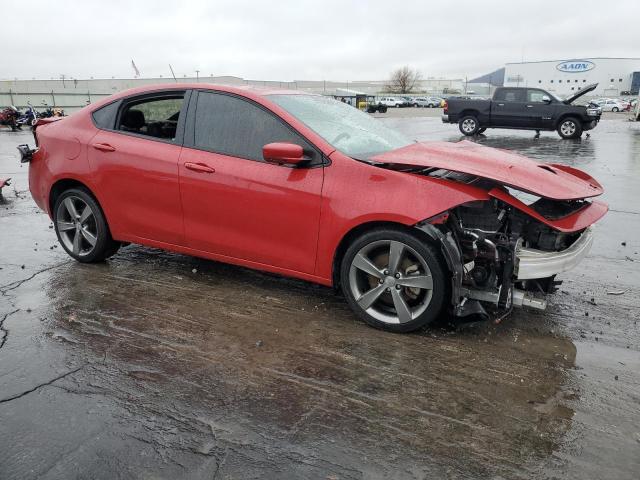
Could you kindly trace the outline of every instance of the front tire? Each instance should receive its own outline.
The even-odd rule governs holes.
[[[480,128],[480,125],[478,120],[475,116],[471,115],[467,115],[460,119],[459,124],[459,129],[463,135],[468,136],[472,136],[476,134]]]
[[[83,188],[72,188],[65,191],[56,199],[53,210],[54,226],[59,242],[68,254],[77,261],[84,263],[95,263],[103,261],[117,252],[120,244],[112,239],[105,217],[98,203],[90,193]]]
[[[558,124],[557,131],[561,138],[566,139],[570,139],[579,138],[582,133],[582,125],[575,117],[569,117],[564,119]]]
[[[613,107],[612,110],[612,112],[616,113],[620,111],[619,110],[617,107]]]
[[[344,295],[353,311],[370,326],[393,332],[410,332],[421,328],[437,319],[441,312],[449,291],[443,262],[438,251],[425,240],[413,234],[400,230],[386,228],[376,229],[364,234],[351,244],[344,255],[340,269],[341,287]]]

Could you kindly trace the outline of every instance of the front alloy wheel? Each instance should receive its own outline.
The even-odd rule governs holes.
[[[576,119],[572,118],[566,118],[559,123],[557,130],[560,136],[564,139],[571,139],[580,137],[582,133],[582,126]]]
[[[375,327],[398,332],[405,332],[417,329],[434,320],[438,315],[442,307],[445,290],[444,273],[436,252],[421,239],[403,231],[374,231],[364,236],[350,247],[345,256],[342,269],[342,288],[351,306],[366,322]]]

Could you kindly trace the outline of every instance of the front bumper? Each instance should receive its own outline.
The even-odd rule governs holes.
[[[444,114],[440,116],[443,123],[449,123],[449,116],[448,114]]]
[[[593,242],[593,227],[588,227],[582,234],[570,247],[562,251],[556,252],[543,251],[530,248],[522,247],[516,248],[516,256],[517,260],[514,273],[516,276],[517,280],[525,280],[546,278],[570,270],[580,263],[590,250]]]

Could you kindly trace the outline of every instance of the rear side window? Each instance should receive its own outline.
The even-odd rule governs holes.
[[[175,140],[177,127],[182,107],[184,97],[184,93],[166,95],[159,97],[146,98],[141,100],[135,100],[125,104],[120,113],[116,130],[163,139],[171,141]]]
[[[310,144],[272,113],[265,110],[251,102],[234,96],[224,94],[208,92],[199,92],[196,109],[194,147],[245,159],[263,161],[262,149],[265,144],[276,142],[283,142],[292,143],[302,146],[306,156],[314,160],[319,156]]]
[[[496,92],[495,100],[501,101],[512,102],[525,102],[525,90],[521,89],[514,89],[504,88]]]

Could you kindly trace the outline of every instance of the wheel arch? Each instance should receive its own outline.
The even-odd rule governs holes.
[[[563,114],[561,114],[558,119],[555,125],[556,130],[559,127],[562,122],[568,118],[572,118],[578,122],[581,126],[583,122],[578,114],[569,112]]]
[[[56,181],[51,187],[49,192],[48,201],[48,206],[50,214],[53,215],[53,211],[57,198],[65,191],[71,188],[82,188],[88,191],[94,198],[99,204],[99,202],[95,194],[87,185],[80,181],[76,179],[72,178],[61,178]]]
[[[458,118],[461,119],[465,117],[466,116],[474,116],[478,121],[479,123],[479,118],[480,114],[478,110],[472,109],[466,109],[459,113]]]
[[[399,230],[416,236],[424,240],[425,242],[434,243],[433,239],[422,230],[402,223],[391,221],[368,221],[355,226],[344,235],[340,241],[335,251],[332,263],[332,286],[335,290],[340,288],[340,266],[347,250],[353,241],[362,235],[372,230],[380,228],[386,228]]]
[[[49,215],[53,220],[55,202],[60,195],[65,191],[71,188],[81,188],[85,190],[93,197],[101,211],[110,230],[111,228],[111,222],[99,197],[91,186],[84,182],[76,178],[70,177],[64,177],[56,180],[52,185],[49,191],[48,201],[47,205],[49,209]]]

